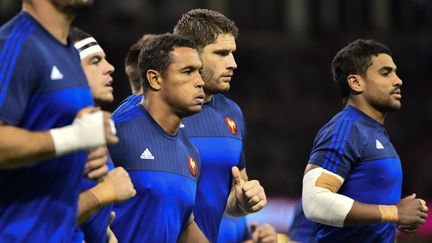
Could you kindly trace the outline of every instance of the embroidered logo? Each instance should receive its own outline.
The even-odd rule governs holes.
[[[197,172],[197,169],[195,160],[193,160],[193,158],[189,156],[188,159],[188,163],[189,169],[192,175],[195,176],[196,176]]]
[[[384,149],[384,147],[380,141],[378,140],[376,140],[376,149]]]
[[[237,133],[237,128],[236,124],[233,119],[229,118],[230,117],[225,117],[225,119],[224,119],[230,132],[234,135],[238,134]]]
[[[154,160],[155,159],[153,155],[151,153],[147,147],[142,154],[140,156],[141,159],[152,160]]]
[[[184,128],[186,126],[182,123],[180,123],[179,128]]]
[[[53,66],[50,76],[51,80],[58,80],[63,79],[64,76],[63,75],[60,71],[56,66]]]

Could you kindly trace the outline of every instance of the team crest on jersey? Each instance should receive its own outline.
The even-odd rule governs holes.
[[[197,172],[197,169],[196,162],[197,161],[193,160],[193,158],[189,156],[188,158],[188,162],[189,168],[190,171],[193,176],[196,176]]]
[[[230,132],[234,135],[238,134],[237,133],[237,128],[236,124],[233,119],[229,118],[230,117],[225,117],[225,121]]]

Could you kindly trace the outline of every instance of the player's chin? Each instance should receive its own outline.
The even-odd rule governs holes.
[[[113,92],[110,92],[105,95],[104,96],[104,102],[112,102],[114,101],[114,97],[112,93]]]
[[[394,102],[390,105],[389,109],[395,111],[400,110],[402,105],[400,101],[399,100]]]
[[[229,91],[230,89],[230,84],[226,82],[224,83],[223,83],[218,87],[216,91],[218,91],[215,93],[225,93]]]
[[[186,112],[185,113],[186,116],[189,116],[197,113],[202,111],[202,104],[197,104],[189,106]]]

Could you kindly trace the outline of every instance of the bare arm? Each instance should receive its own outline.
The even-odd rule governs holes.
[[[245,168],[240,171],[234,166],[232,169],[233,178],[233,182],[230,193],[228,198],[226,207],[225,212],[233,216],[243,216],[261,210],[265,206],[267,202],[265,193],[263,188],[260,184],[258,180],[248,180]]]
[[[94,108],[84,108],[79,112],[72,125],[41,132],[35,132],[8,125],[0,121],[0,169],[15,169],[24,167],[46,159],[80,150],[85,150],[103,145],[117,143],[119,139],[113,133],[111,126],[111,116],[108,112],[93,111]]]
[[[31,132],[27,130],[7,125],[1,122],[0,123],[0,169],[13,169],[23,167],[36,162],[55,156],[55,149],[52,137],[49,132]]]
[[[422,200],[415,198],[415,194],[414,194],[403,199],[395,205],[377,205],[361,203],[357,201],[353,201],[352,205],[349,210],[343,222],[343,226],[355,226],[379,223],[388,222],[393,222],[404,225],[420,224],[424,223],[426,218],[428,209],[422,202]],[[309,203],[313,203],[316,208],[314,213],[303,203],[306,216],[315,221],[326,224],[332,225],[332,222],[325,222],[329,220],[328,215],[331,215],[336,212],[331,211],[333,206],[328,200],[334,200],[334,202],[339,203],[344,198],[348,199],[350,198],[337,193],[339,190],[343,182],[340,182],[334,175],[323,173],[316,181],[313,186],[319,189],[320,193],[315,194],[304,190],[309,185],[305,185],[306,178],[303,184],[303,198],[308,197]],[[322,168],[319,166],[310,164],[306,167],[305,174],[305,179],[307,173],[315,169]],[[324,208],[324,205],[330,205],[330,208]],[[321,196],[325,194],[325,198]]]
[[[88,191],[81,192],[79,196],[78,209],[78,225],[82,224],[83,223],[104,206],[89,189]]]
[[[188,224],[183,231],[182,231],[178,241],[180,243],[205,243],[209,242],[209,241],[198,226],[194,220],[194,216],[193,213],[189,219],[189,220]]]
[[[107,176],[100,182],[94,187],[89,190],[83,192],[79,194],[78,213],[78,225],[84,222],[90,217],[101,208],[109,204],[123,201],[135,196],[136,192],[130,178],[128,173],[121,167],[117,167],[109,172]]]

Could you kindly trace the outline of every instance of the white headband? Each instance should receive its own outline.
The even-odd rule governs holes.
[[[80,55],[80,59],[82,60],[88,56],[97,52],[103,52],[103,50],[99,45],[96,40],[92,37],[88,37],[88,38],[82,40],[75,43],[74,46],[78,51]]]

